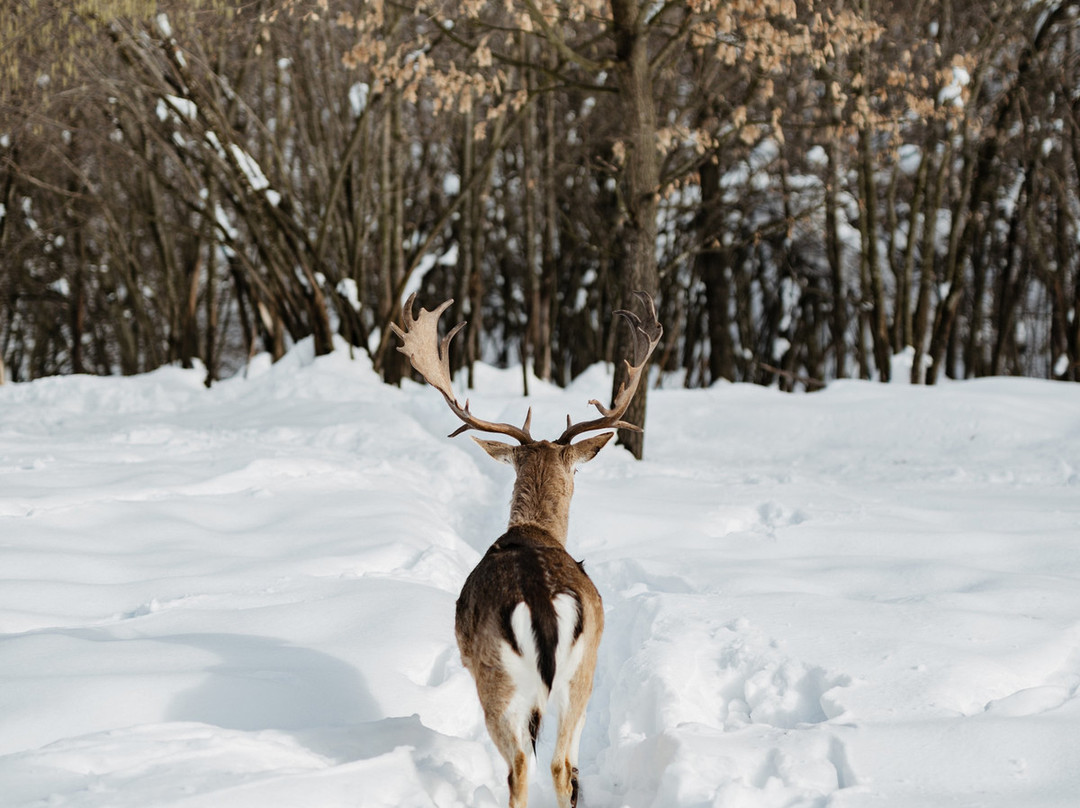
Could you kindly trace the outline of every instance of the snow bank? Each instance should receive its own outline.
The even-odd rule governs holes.
[[[303,343],[276,366],[257,361],[247,375],[204,390],[201,372],[168,368],[136,378],[65,377],[0,387],[0,799],[4,806],[493,806],[506,804],[505,770],[485,732],[470,680],[453,647],[452,606],[464,577],[505,524],[511,479],[468,440],[444,438],[456,426],[437,393],[408,381],[400,390],[382,385],[366,362],[340,352],[316,359]],[[790,396],[751,386],[720,384],[707,391],[650,390],[646,463],[610,447],[579,473],[569,541],[605,596],[607,628],[582,748],[583,806],[687,806],[1072,806],[1080,781],[1080,387],[1032,380],[992,379],[926,388],[839,381],[817,395]],[[534,381],[529,403],[519,397],[520,372],[480,368],[472,408],[492,419],[518,422],[533,403],[535,433],[560,431],[566,412],[587,416],[586,401],[611,386],[605,368],[593,368],[565,392]],[[544,771],[553,739],[542,731],[533,805],[554,805]]]

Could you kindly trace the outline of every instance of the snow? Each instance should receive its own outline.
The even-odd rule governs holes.
[[[263,191],[271,205],[278,206],[282,200],[279,192],[269,187],[270,184],[257,160],[237,144],[230,144],[229,148],[237,166],[247,179],[250,186],[256,192]],[[207,138],[211,140],[217,150],[221,153],[220,142],[212,132],[207,132]]]
[[[725,189],[738,188],[748,185],[757,190],[763,190],[769,187],[770,181],[764,170],[779,157],[781,152],[779,144],[771,138],[765,138],[752,149],[746,160],[741,161],[723,175],[719,181],[720,187]]]
[[[444,176],[442,185],[444,194],[449,197],[456,196],[460,194],[461,183],[459,175],[453,172],[449,172]]]
[[[963,93],[965,88],[969,86],[971,78],[969,72],[961,66],[954,65],[951,70],[951,79],[948,84],[939,91],[938,98],[938,103],[943,106],[950,103],[955,106],[960,107],[964,105]]]
[[[256,160],[241,147],[236,144],[230,144],[230,149],[237,164],[248,179],[253,190],[257,191],[264,190],[269,187],[269,182]]]
[[[459,258],[459,246],[457,242],[453,242],[448,247],[445,253],[437,259],[437,265],[444,266],[452,267],[457,265]]]
[[[458,659],[452,628],[454,601],[465,576],[505,525],[511,479],[469,440],[445,438],[456,425],[437,392],[421,385],[383,386],[363,357],[350,361],[345,349],[317,359],[305,341],[276,364],[257,356],[245,375],[204,389],[204,371],[169,368],[132,378],[62,377],[0,387],[0,799],[5,808],[45,805],[76,807],[505,806],[505,769],[484,729],[471,680]],[[844,380],[810,396],[745,385],[650,390],[645,462],[611,446],[579,471],[569,544],[605,597],[606,627],[582,748],[582,806],[777,808],[980,805],[989,808],[1074,806],[1080,783],[1080,386],[1027,379],[985,379],[926,388]],[[471,407],[482,417],[518,423],[531,403],[534,435],[560,432],[565,413],[589,418],[586,400],[610,390],[610,368],[592,367],[564,391],[532,380],[529,401],[519,396],[520,371],[478,366]],[[546,771],[552,740],[548,725],[541,734],[531,805],[555,804]]]
[[[350,278],[342,278],[335,287],[338,294],[345,298],[353,310],[359,312],[362,307],[359,292],[358,285],[354,279]]]
[[[368,100],[370,93],[370,87],[367,83],[359,82],[351,86],[348,93],[348,97],[351,111],[354,118],[360,118],[367,108]]]
[[[161,122],[171,121],[179,125],[181,117],[193,122],[198,116],[198,109],[196,104],[189,99],[171,95],[167,95],[158,99],[155,110],[156,115]]]
[[[903,144],[898,151],[898,161],[900,170],[907,176],[912,177],[916,175],[922,163],[923,156],[921,147],[916,144]]]
[[[826,151],[821,145],[814,145],[808,149],[805,156],[808,165],[817,168],[824,168],[828,166],[828,156]]]
[[[459,250],[457,242],[452,242],[441,255],[431,252],[425,253],[408,279],[401,296],[401,305],[414,293],[419,291],[427,274],[436,266],[455,266],[459,259]]]

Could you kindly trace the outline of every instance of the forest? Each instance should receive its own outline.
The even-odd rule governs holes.
[[[366,352],[383,378],[394,383],[406,370],[389,328],[409,292],[428,308],[453,296],[452,318],[470,322],[454,345],[453,366],[517,365],[561,385],[595,362],[624,356],[624,337],[613,314],[638,288],[656,296],[666,334],[652,361],[693,388],[725,379],[812,391],[841,376],[889,380],[894,354],[911,352],[911,383],[997,374],[1080,381],[1080,2],[1045,0],[689,0],[504,0],[249,0],[5,0],[0,20],[0,362],[10,382],[69,373],[133,374],[171,363],[205,368],[207,384],[236,372],[258,351],[280,357],[294,342],[311,337],[318,355],[337,349]]]

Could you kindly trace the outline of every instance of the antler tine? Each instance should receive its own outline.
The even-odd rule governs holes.
[[[649,356],[662,335],[663,331],[657,317],[654,300],[647,294],[641,291],[632,292],[643,305],[649,322],[645,323],[633,312],[626,310],[618,310],[613,313],[623,317],[629,322],[634,340],[633,350],[634,356],[634,366],[640,366]]]
[[[507,435],[524,444],[533,442],[529,430],[531,419],[531,407],[522,428],[504,423],[490,422],[474,417],[469,410],[468,399],[463,408],[457,401],[452,389],[449,362],[449,345],[454,336],[465,326],[465,322],[458,323],[440,341],[438,337],[438,322],[443,312],[453,303],[453,299],[446,300],[432,311],[428,311],[421,307],[417,316],[412,316],[416,294],[412,293],[403,307],[404,330],[391,322],[390,327],[403,343],[397,349],[408,357],[413,368],[430,384],[442,394],[452,412],[463,421],[463,425],[449,435],[453,437],[469,429]]]
[[[600,414],[599,418],[574,424],[568,414],[566,431],[555,442],[568,445],[574,437],[589,431],[612,428],[642,431],[640,426],[621,420],[638,388],[645,365],[662,337],[663,328],[657,319],[654,300],[647,294],[636,290],[634,294],[645,307],[648,323],[634,313],[626,310],[618,310],[613,313],[623,317],[630,326],[633,340],[633,364],[628,360],[624,360],[627,370],[627,379],[621,384],[610,409],[595,399],[589,401],[589,406],[595,406]]]

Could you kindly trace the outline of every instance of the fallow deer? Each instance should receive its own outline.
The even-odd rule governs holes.
[[[663,333],[651,297],[636,292],[646,309],[648,323],[629,311],[615,312],[628,320],[634,335],[634,359],[610,409],[592,399],[601,417],[572,424],[554,441],[536,440],[530,435],[531,407],[522,427],[480,420],[471,414],[468,401],[461,407],[451,388],[448,346],[465,323],[457,324],[440,342],[437,322],[452,300],[413,318],[414,295],[406,302],[403,313],[404,330],[392,325],[414,369],[443,395],[452,412],[464,423],[450,437],[468,430],[505,435],[517,441],[517,445],[473,438],[493,459],[510,464],[516,471],[508,529],[490,548],[466,580],[456,605],[455,634],[464,665],[474,678],[489,734],[509,767],[509,808],[526,808],[528,793],[528,742],[535,746],[541,718],[550,700],[559,710],[559,724],[551,768],[559,808],[572,808],[578,801],[578,753],[604,619],[600,595],[580,564],[565,549],[575,467],[593,458],[613,435],[612,431],[573,442],[574,438],[591,431],[637,427],[622,420],[640,382],[647,361]]]

